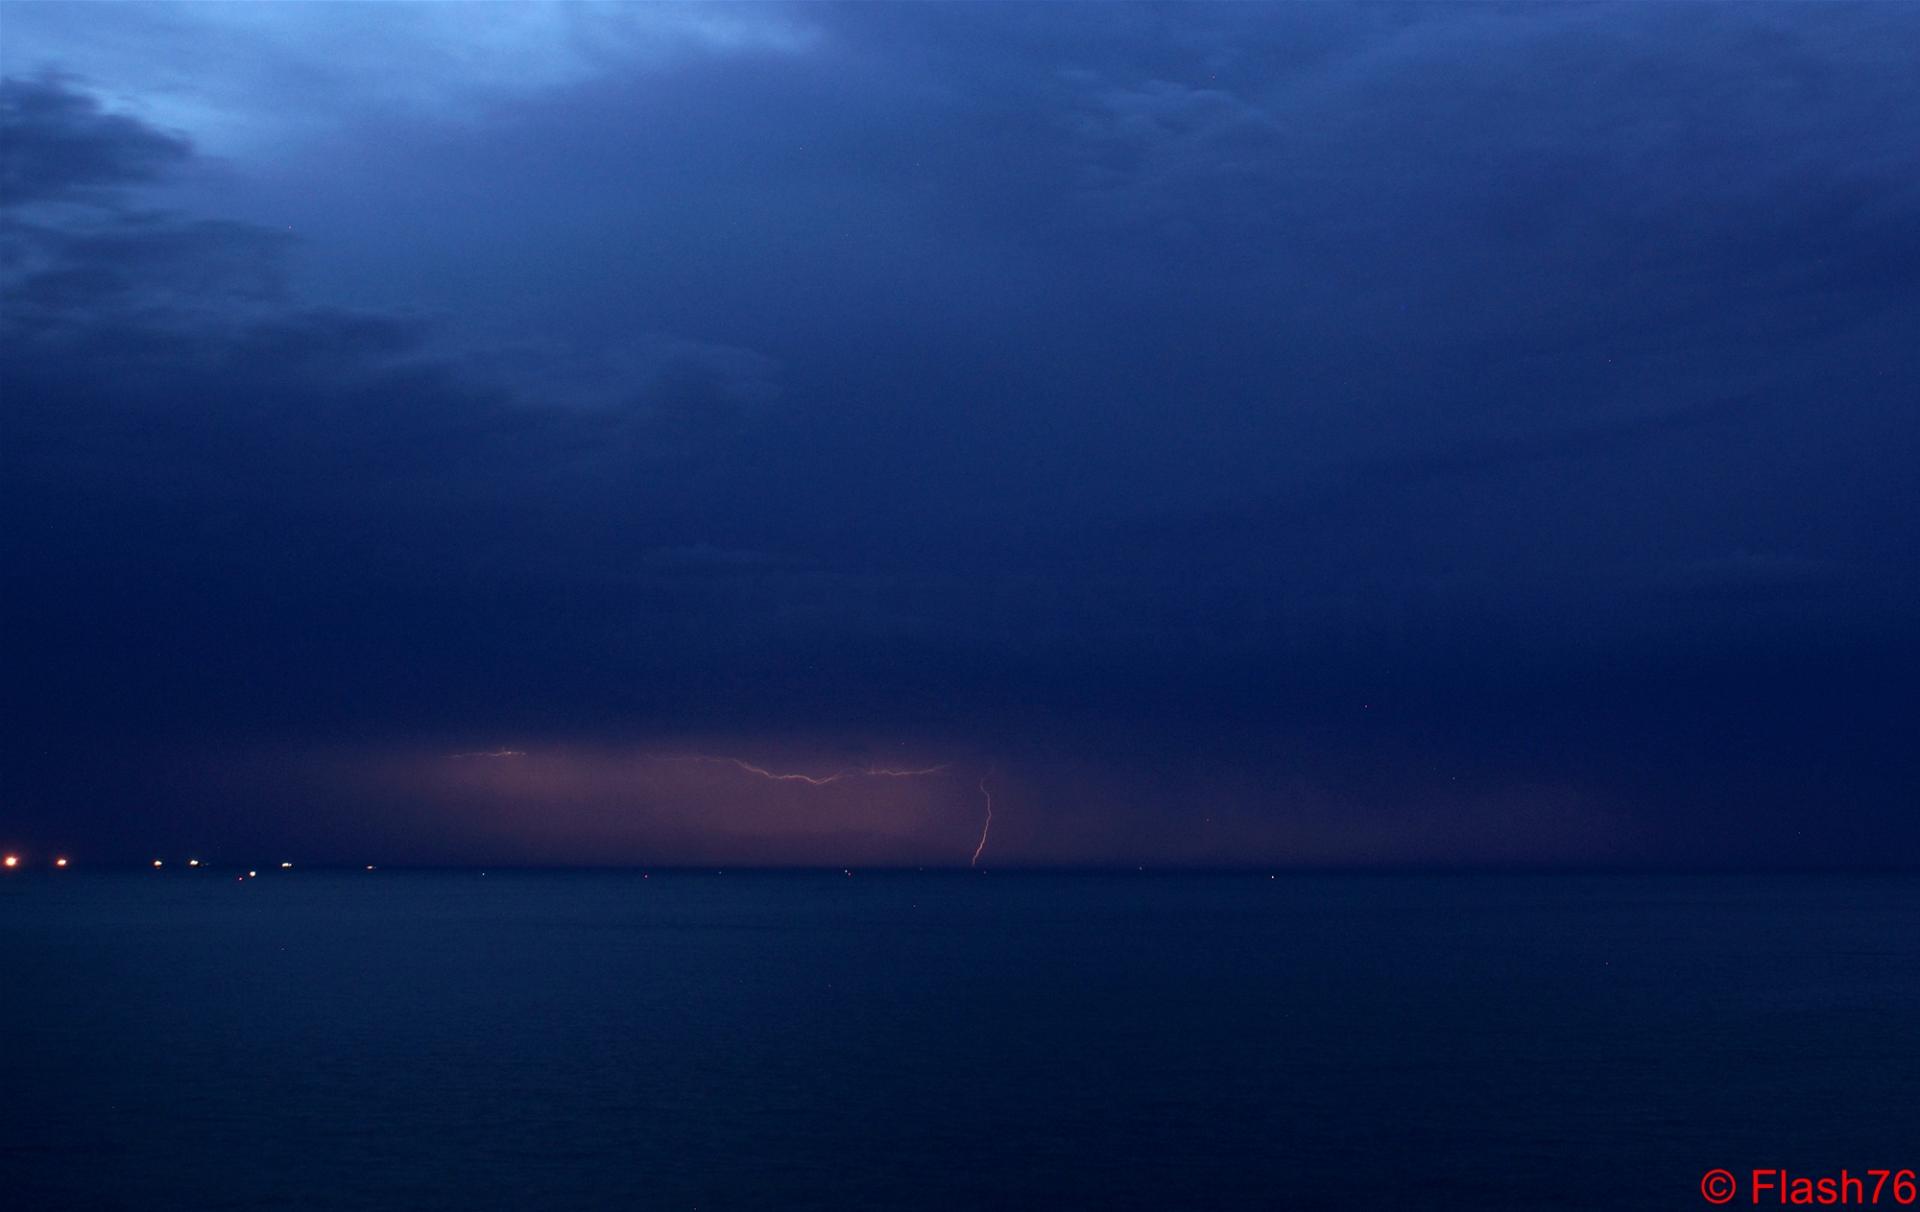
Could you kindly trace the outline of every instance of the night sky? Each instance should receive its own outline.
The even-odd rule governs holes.
[[[1920,472],[1920,6],[1384,7],[8,5],[2,10],[0,589],[0,845],[97,864],[197,854],[219,862],[967,865],[995,808],[980,865],[1773,867],[1919,865]]]

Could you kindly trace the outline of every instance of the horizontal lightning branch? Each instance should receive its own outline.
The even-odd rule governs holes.
[[[775,772],[738,758],[697,756],[688,760],[730,764],[744,771],[772,781],[794,781],[816,786],[830,785],[853,777],[881,777],[904,778],[925,776],[943,772],[949,768],[946,763],[922,769],[898,769],[878,767],[847,767],[826,776],[814,776],[801,773],[785,773]]]
[[[906,769],[873,766],[861,767],[846,767],[822,777],[799,772],[778,772],[737,757],[706,755],[692,755],[668,760],[729,765],[749,774],[774,782],[797,782],[812,786],[825,786],[860,777],[893,778],[916,778],[944,773],[952,767],[949,762],[924,768]],[[977,866],[987,844],[993,817],[993,800],[984,775],[977,782],[985,804],[985,819],[979,840],[970,860],[970,866]]]

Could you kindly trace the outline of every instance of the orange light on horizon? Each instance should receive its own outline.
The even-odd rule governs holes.
[[[156,868],[161,868],[163,865],[163,860],[159,859],[155,859],[152,865]]]
[[[193,867],[197,867],[201,865],[200,860],[196,859],[189,859],[188,866]]]
[[[294,865],[290,862],[282,862],[279,866],[283,869],[290,869]]]
[[[69,860],[65,857],[57,857],[54,864],[58,868],[64,868],[68,866]]]
[[[9,869],[17,867],[19,861],[17,856],[12,854],[7,854],[2,861],[5,867]]]

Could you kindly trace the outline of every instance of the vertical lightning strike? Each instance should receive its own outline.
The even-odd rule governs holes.
[[[977,867],[979,859],[987,843],[993,818],[993,801],[991,791],[987,786],[986,779],[993,772],[989,770],[988,774],[983,774],[978,781],[979,788],[983,795],[985,803],[985,817],[979,841],[970,861],[970,867]]]

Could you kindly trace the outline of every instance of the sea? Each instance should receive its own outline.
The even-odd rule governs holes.
[[[1754,1170],[1807,1178],[1920,1168],[1920,879],[1905,876],[1697,875],[369,870],[207,869],[139,872],[17,871],[0,878],[0,1206],[21,1209],[539,1210],[552,1209],[1696,1209],[1711,1170],[1734,1180],[1732,1206],[1753,1206]]]

